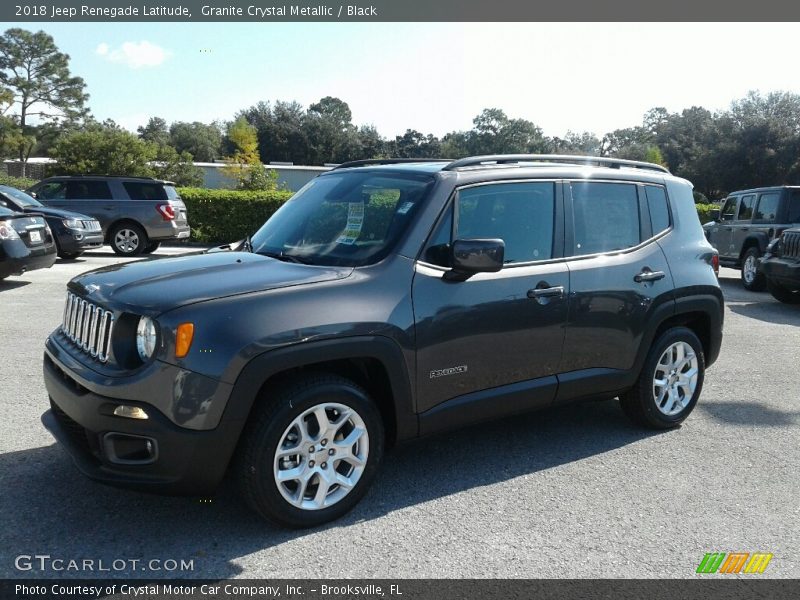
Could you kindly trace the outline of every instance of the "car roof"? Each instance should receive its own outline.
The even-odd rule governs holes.
[[[747,189],[730,192],[726,197],[751,193],[756,193],[768,191],[778,191],[784,189],[800,189],[800,186],[783,185],[781,186],[771,186]]]
[[[57,180],[81,180],[85,179],[92,180],[112,180],[133,181],[137,181],[161,184],[166,185],[174,185],[174,183],[170,181],[148,177],[128,176],[91,175],[90,173],[86,175],[60,175],[48,177],[42,180],[42,182]]]

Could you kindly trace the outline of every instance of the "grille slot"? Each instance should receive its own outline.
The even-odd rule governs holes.
[[[796,258],[800,258],[800,233],[796,232],[784,232],[781,244],[781,255],[787,257]]]
[[[79,349],[103,363],[107,362],[109,358],[114,321],[113,313],[81,298],[68,291],[64,312],[61,330]]]

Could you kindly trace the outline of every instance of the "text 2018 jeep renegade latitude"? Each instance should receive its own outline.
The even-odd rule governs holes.
[[[589,397],[619,397],[622,408],[639,425],[673,428],[687,417],[699,398],[706,368],[717,359],[722,338],[723,299],[715,274],[719,256],[705,238],[695,210],[691,185],[656,165],[603,158],[523,155],[468,158],[456,161],[361,161],[344,165],[313,180],[272,216],[254,236],[227,250],[104,268],[78,276],[69,283],[62,325],[46,340],[44,375],[51,405],[42,420],[89,477],[108,483],[171,493],[206,495],[213,492],[228,468],[234,469],[245,498],[258,513],[284,526],[311,526],[339,517],[356,504],[374,478],[386,445],[461,425]]]

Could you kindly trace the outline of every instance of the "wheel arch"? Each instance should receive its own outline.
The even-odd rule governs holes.
[[[255,403],[267,393],[270,387],[293,377],[300,377],[304,373],[321,371],[340,375],[349,379],[366,389],[378,406],[385,424],[387,445],[418,435],[418,421],[413,404],[412,387],[402,350],[394,341],[382,336],[360,336],[350,338],[308,342],[266,352],[251,359],[238,376],[222,418],[246,422]]]
[[[749,235],[743,242],[739,255],[739,262],[743,260],[744,256],[749,248],[756,247],[762,255],[765,251],[768,243],[768,238],[766,234],[757,232]]]

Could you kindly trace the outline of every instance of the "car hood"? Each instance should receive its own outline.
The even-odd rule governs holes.
[[[326,267],[288,263],[256,254],[241,252],[219,252],[210,254],[203,253],[135,262],[105,267],[79,275],[69,282],[68,286],[71,291],[107,308],[154,316],[181,306],[223,297],[347,278],[353,271],[353,267]]]
[[[34,213],[41,214],[47,217],[54,217],[63,219],[94,220],[94,217],[87,216],[76,212],[44,206],[31,206],[24,209],[24,213]]]

